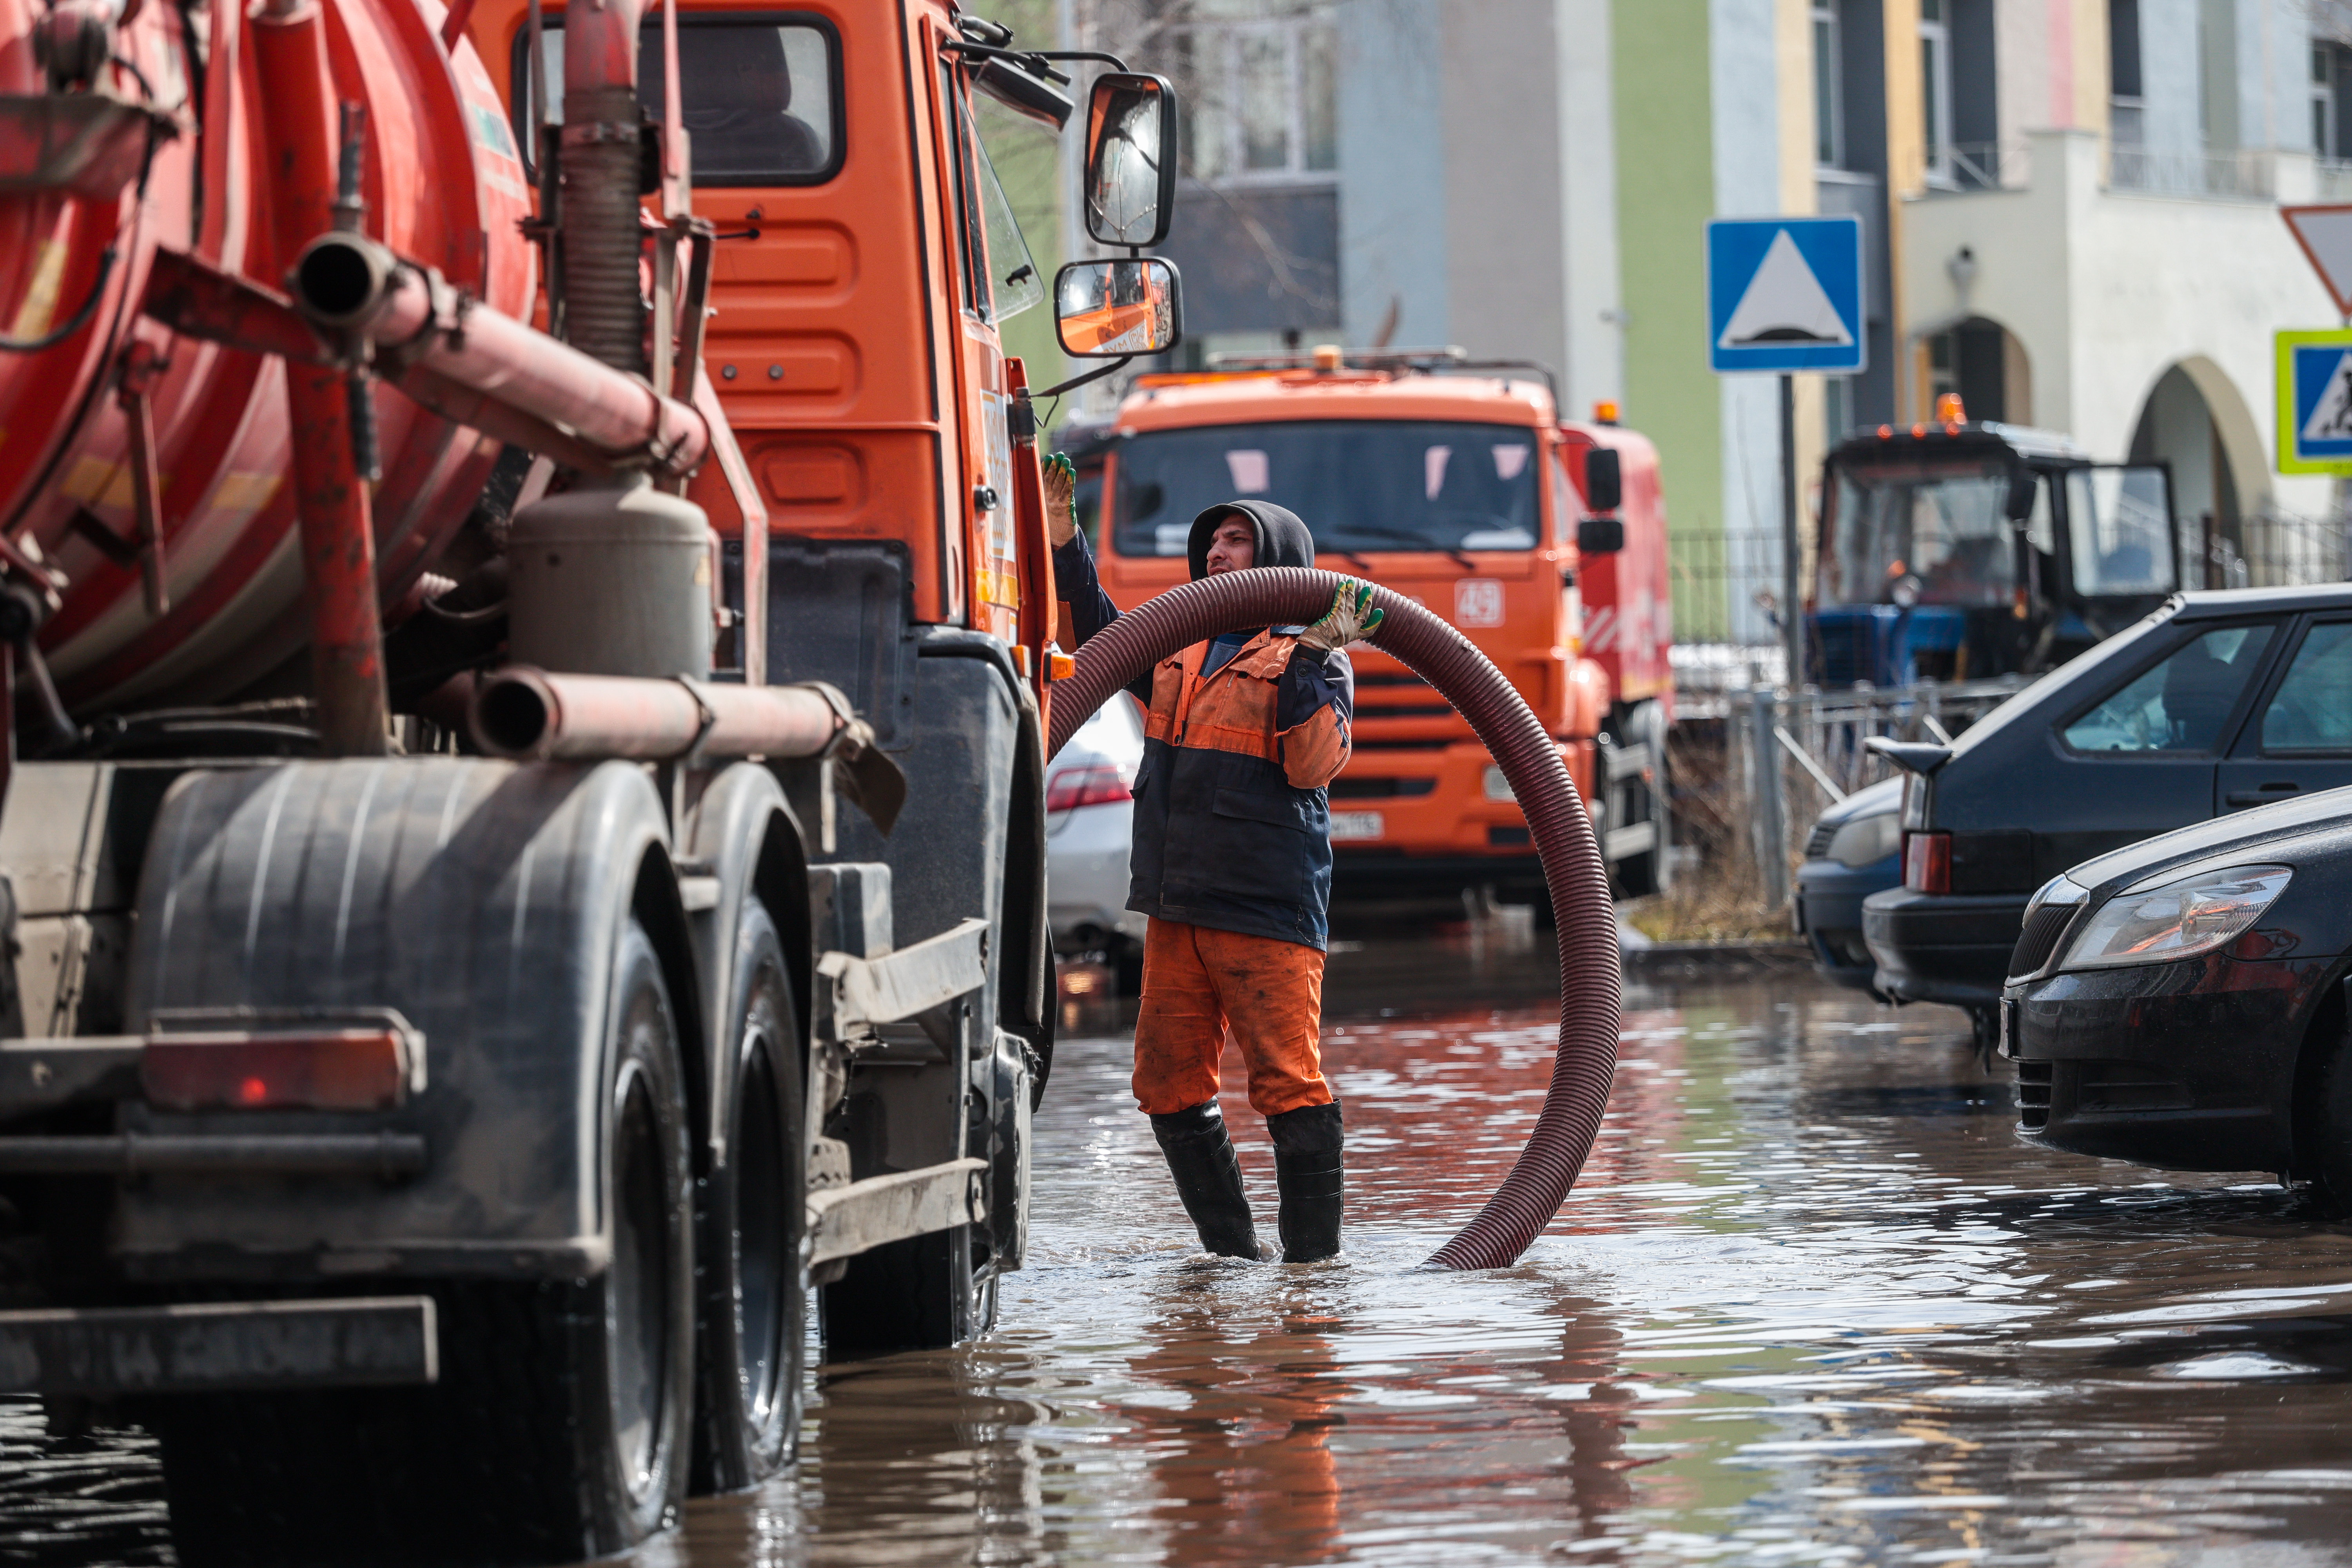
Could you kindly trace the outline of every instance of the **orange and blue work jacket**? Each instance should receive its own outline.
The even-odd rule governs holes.
[[[1325,655],[1298,646],[1298,626],[1278,626],[1192,646],[1159,665],[1150,676],[1144,754],[1134,792],[1129,909],[1155,917],[1325,949],[1332,863],[1327,785],[1348,761],[1353,673],[1343,651]],[[1080,643],[1118,614],[1096,584],[1082,539],[1056,552],[1061,589]]]

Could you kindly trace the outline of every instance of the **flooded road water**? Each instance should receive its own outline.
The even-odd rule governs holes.
[[[2352,1230],[2249,1178],[2170,1177],[2021,1146],[2005,1086],[1979,1073],[1959,1015],[1927,1007],[1894,1013],[1803,979],[1631,991],[1612,1110],[1587,1174],[1549,1234],[1513,1269],[1464,1276],[1415,1269],[1494,1187],[1541,1101],[1555,1028],[1538,959],[1504,963],[1440,945],[1378,945],[1333,958],[1327,1066],[1348,1108],[1351,1192],[1347,1255],[1301,1268],[1214,1262],[1197,1254],[1142,1118],[1129,1108],[1124,1036],[1065,1037],[1042,1116],[1030,1268],[1006,1280],[998,1330],[962,1349],[830,1369],[795,1483],[691,1505],[684,1530],[636,1554],[643,1568],[815,1563],[1817,1563],[2295,1564],[2352,1562]],[[37,1442],[21,1407],[0,1416],[0,1560],[166,1562],[142,1457]],[[1263,1128],[1234,1091],[1227,1106],[1268,1229],[1274,1192]]]

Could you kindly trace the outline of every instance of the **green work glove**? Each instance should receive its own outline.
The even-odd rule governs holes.
[[[1373,584],[1351,577],[1343,579],[1328,613],[1300,634],[1300,644],[1326,654],[1369,637],[1383,623],[1386,612],[1372,605]]]
[[[1076,465],[1064,452],[1053,452],[1043,458],[1041,464],[1046,518],[1052,544],[1056,548],[1068,544],[1078,530],[1075,501]]]

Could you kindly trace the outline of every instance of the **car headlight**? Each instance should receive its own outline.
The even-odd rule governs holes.
[[[2113,967],[2168,962],[2214,950],[2248,930],[2287,887],[2293,870],[2284,866],[2249,866],[2202,872],[2158,885],[2137,887],[2116,895],[2093,914],[2058,967],[2063,969]]]
[[[1828,858],[1849,868],[1863,868],[1897,853],[1901,846],[1901,819],[1899,812],[1884,812],[1859,817],[1842,825],[1833,835],[1825,852]]]

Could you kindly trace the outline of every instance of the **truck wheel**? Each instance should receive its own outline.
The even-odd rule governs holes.
[[[725,1147],[704,1186],[698,1234],[702,1303],[698,1338],[701,1418],[695,1477],[697,1490],[737,1491],[781,1470],[795,1450],[802,1408],[808,1289],[798,1252],[804,1209],[803,1088],[796,1017],[778,934],[765,906],[754,898],[746,904],[738,925],[731,1089]]]
[[[1625,900],[1666,892],[1670,884],[1671,837],[1670,789],[1667,755],[1667,727],[1656,703],[1644,703],[1635,710],[1625,735],[1627,743],[1645,747],[1649,757],[1649,779],[1636,775],[1624,779],[1620,789],[1612,792],[1613,813],[1605,826],[1612,829],[1647,821],[1656,825],[1653,848],[1623,858],[1613,865],[1616,897]]]
[[[678,1038],[658,959],[641,926],[629,922],[615,956],[604,1153],[614,1231],[611,1265],[588,1281],[450,1281],[429,1287],[439,1309],[440,1382],[424,1388],[169,1397],[153,1403],[178,1561],[184,1565],[449,1562],[552,1564],[619,1553],[672,1521],[685,1494],[693,1341],[688,1140]]]
[[[996,1282],[992,1273],[975,1279],[972,1258],[985,1238],[968,1224],[884,1245],[852,1259],[842,1280],[824,1288],[823,1308],[827,1358],[854,1359],[907,1350],[939,1349],[954,1345],[992,1326],[996,1309]]]

